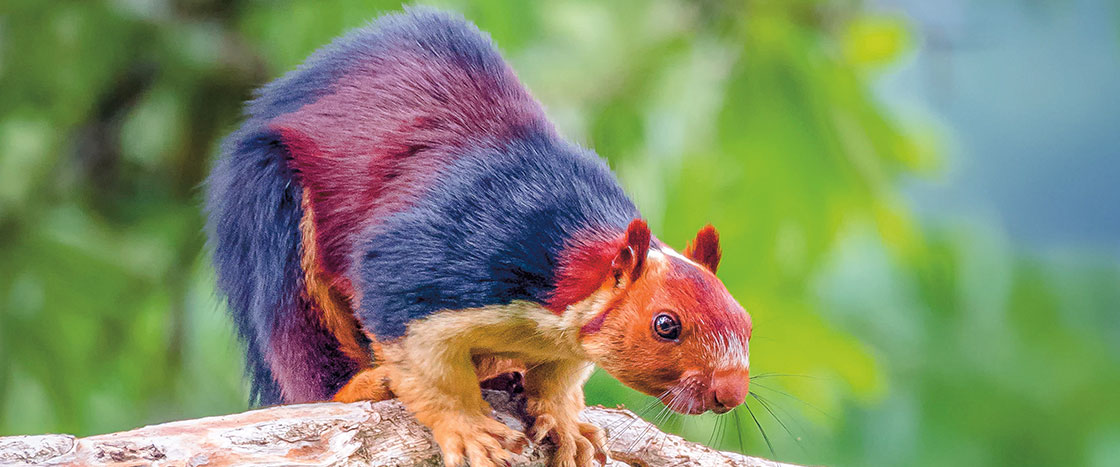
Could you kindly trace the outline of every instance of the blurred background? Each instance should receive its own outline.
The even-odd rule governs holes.
[[[720,228],[725,252],[719,275],[754,317],[752,389],[758,396],[728,416],[668,417],[661,426],[696,441],[789,462],[846,465],[1120,465],[1120,5],[1109,0],[587,1],[436,1],[462,13],[490,33],[565,135],[607,157],[661,239],[680,248],[707,221]],[[284,73],[334,37],[386,11],[400,10],[399,2],[344,1],[296,2],[165,0],[77,1],[2,0],[0,15],[0,435],[61,432],[89,435],[171,420],[243,411],[248,397],[240,349],[215,289],[204,243],[201,186],[221,138],[237,126],[240,110],[252,89]],[[586,387],[588,402],[641,409],[649,400],[597,373]]]

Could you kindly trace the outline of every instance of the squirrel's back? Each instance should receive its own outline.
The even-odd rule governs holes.
[[[265,404],[329,399],[357,370],[370,364],[368,333],[385,340],[400,337],[409,321],[442,309],[457,309],[520,300],[545,301],[551,292],[558,253],[577,230],[622,230],[638,213],[598,156],[563,142],[485,34],[460,17],[427,9],[408,9],[405,13],[383,17],[315,53],[296,70],[262,88],[248,107],[245,124],[225,141],[220,158],[209,179],[209,227],[218,278],[247,349],[253,402]],[[360,310],[350,310],[356,295],[361,297]]]

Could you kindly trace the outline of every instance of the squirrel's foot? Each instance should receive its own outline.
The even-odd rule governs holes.
[[[431,426],[433,435],[441,449],[444,462],[446,466],[464,466],[468,460],[471,467],[486,467],[510,464],[511,453],[520,453],[527,442],[526,436],[491,418],[484,416],[460,417],[444,420]]]
[[[564,419],[545,413],[537,416],[536,421],[530,431],[530,437],[539,444],[546,436],[556,445],[556,450],[549,465],[559,467],[583,467],[592,466],[592,459],[596,460],[602,465],[606,465],[607,457],[604,447],[606,439],[604,431],[596,425],[580,422],[574,419]]]
[[[349,380],[333,397],[332,401],[348,403],[365,400],[374,401],[388,400],[395,397],[389,387],[389,375],[387,367],[364,368]]]

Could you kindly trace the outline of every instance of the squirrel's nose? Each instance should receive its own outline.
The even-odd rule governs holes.
[[[746,371],[718,371],[713,377],[711,386],[715,404],[712,410],[717,413],[725,413],[740,405],[744,402],[748,392],[749,382],[749,373]]]

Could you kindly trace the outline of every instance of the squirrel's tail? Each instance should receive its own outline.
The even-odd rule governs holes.
[[[259,121],[252,119],[225,141],[221,155],[208,180],[208,229],[219,288],[225,295],[240,336],[247,346],[247,371],[252,383],[250,403],[262,405],[327,400],[359,369],[359,365],[339,350],[339,342],[318,317],[307,293],[301,266],[302,246],[300,224],[303,213],[301,205],[302,190],[287,164],[288,153],[279,136]]]

